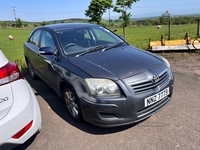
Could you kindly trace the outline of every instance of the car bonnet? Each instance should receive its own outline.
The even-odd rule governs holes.
[[[132,76],[143,72],[148,70],[159,66],[163,64],[163,61],[157,57],[142,50],[137,49],[131,46],[123,46],[125,47],[120,47],[101,52],[98,52],[90,53],[86,55],[78,57],[69,58],[69,62],[70,62],[74,65],[80,69],[84,71],[93,77],[100,78],[109,78],[115,80],[124,78]]]

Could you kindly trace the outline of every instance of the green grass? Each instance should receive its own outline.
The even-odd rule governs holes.
[[[23,44],[27,39],[32,29],[24,29],[10,28],[6,28],[4,29],[0,28],[0,47],[1,49],[9,60],[15,62],[20,66],[22,67],[21,70],[25,64],[25,62],[23,52]],[[138,27],[126,28],[126,41],[129,43],[134,46],[145,50],[148,46],[149,39],[150,37],[152,41],[156,40],[160,40],[160,36],[163,35],[166,41],[168,38],[168,26],[164,26],[163,25],[161,29],[156,29],[156,27],[154,26],[142,26]],[[190,37],[195,37],[197,32],[197,26],[196,24],[193,24],[189,25],[185,25],[171,26],[171,39],[183,39],[186,33],[187,31]],[[115,32],[119,35],[122,35],[122,28],[117,28],[117,32]],[[8,35],[12,35],[14,36],[14,40],[9,40]]]
[[[0,28],[0,47],[3,52],[10,61],[20,63],[20,65],[25,62],[23,52],[24,54],[23,48],[23,44],[27,39],[31,31],[30,29],[26,29],[8,28],[3,28],[5,29]],[[14,38],[14,40],[9,40],[9,35],[12,35]]]
[[[168,26],[162,26],[162,28],[158,29],[154,26],[144,26],[142,27],[126,28],[126,41],[134,46],[145,50],[148,46],[149,39],[150,37],[152,41],[159,41],[161,36],[162,35],[163,35],[165,40],[168,40]],[[197,32],[197,26],[196,24],[193,24],[189,25],[185,25],[171,26],[171,32],[170,37],[171,40],[176,39],[183,39],[187,31],[190,38],[191,38],[196,36]],[[121,28],[118,28],[116,33],[119,35],[123,35],[123,32]]]

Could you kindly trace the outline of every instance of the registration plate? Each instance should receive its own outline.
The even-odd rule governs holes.
[[[170,94],[169,91],[169,87],[167,87],[167,88],[156,94],[146,98],[144,100],[145,107],[149,106],[159,101],[164,98]]]

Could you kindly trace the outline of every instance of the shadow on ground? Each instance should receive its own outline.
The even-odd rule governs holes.
[[[110,134],[116,132],[122,131],[132,127],[136,125],[136,124],[127,125],[119,127],[105,128],[101,128],[93,125],[86,122],[78,123],[72,120],[68,114],[66,107],[63,100],[44,82],[40,79],[34,80],[29,76],[26,76],[27,81],[29,82],[32,88],[36,91],[35,95],[40,95],[48,104],[54,112],[64,120],[72,125],[85,132],[92,134]]]

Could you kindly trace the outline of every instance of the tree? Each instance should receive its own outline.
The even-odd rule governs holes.
[[[26,22],[23,23],[24,27],[28,27],[28,23]]]
[[[34,23],[33,26],[35,27],[40,26],[39,23]]]
[[[131,13],[127,13],[127,10],[130,9],[131,9],[133,2],[136,2],[140,0],[117,0],[114,9],[115,12],[121,13],[121,17],[120,15],[119,19],[124,21],[122,23],[123,30],[123,34],[125,39],[125,27],[127,27],[130,23],[130,21]]]
[[[22,27],[22,22],[20,18],[19,17],[16,21],[16,27]]]
[[[102,24],[102,17],[104,13],[105,13],[107,9],[109,9],[113,7],[112,2],[112,0],[93,0],[89,3],[91,4],[89,5],[87,10],[85,11],[85,15],[89,17],[91,19],[88,21],[92,22],[96,22],[98,24]]]
[[[48,24],[44,21],[39,24],[42,26],[44,26]]]
[[[165,24],[165,25],[169,23],[170,19],[170,15],[171,16],[169,12],[167,10],[165,13],[161,14],[160,18],[159,16],[160,24]]]
[[[0,22],[2,23],[0,24],[2,28],[7,28],[8,24],[6,21],[2,21],[4,22]]]

